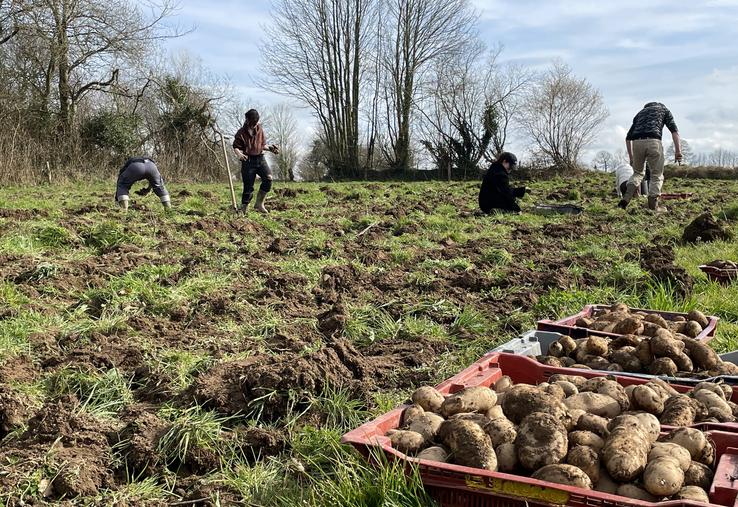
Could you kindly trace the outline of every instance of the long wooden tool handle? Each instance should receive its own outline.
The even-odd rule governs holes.
[[[233,183],[229,160],[225,144],[225,138],[221,132],[221,142],[226,166],[228,175],[228,180],[231,196],[232,205],[234,210],[238,210],[235,192],[234,188]]]

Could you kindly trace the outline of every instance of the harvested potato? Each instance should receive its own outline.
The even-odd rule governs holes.
[[[708,441],[708,445],[705,446],[699,456],[695,460],[701,463],[711,467],[714,465],[716,456],[715,453],[715,448],[713,444]]]
[[[722,361],[714,350],[705,344],[690,338],[685,338],[681,340],[685,344],[685,348],[691,358],[694,365],[697,370],[712,370]]]
[[[689,486],[685,486],[678,491],[674,496],[674,498],[677,499],[689,500],[702,503],[710,503],[709,495],[707,494],[706,490],[696,486],[691,485]]]
[[[619,485],[611,478],[604,467],[600,466],[599,474],[599,479],[596,484],[594,488],[597,491],[610,494],[616,494]]]
[[[702,326],[698,322],[689,320],[683,328],[681,332],[686,335],[692,338],[696,338],[702,331]]]
[[[665,329],[669,327],[667,322],[661,315],[657,314],[648,314],[643,320],[646,322],[651,323]]]
[[[563,367],[563,364],[559,358],[552,356],[542,356],[536,356],[536,360],[540,363],[548,366],[559,367]]]
[[[726,393],[722,386],[725,385],[711,382],[700,382],[693,388],[693,392],[695,393],[700,390],[707,390],[713,392],[725,400],[730,400],[730,395],[726,396]]]
[[[444,400],[444,395],[434,388],[429,386],[423,386],[416,390],[411,397],[413,403],[420,405],[423,409],[423,410],[438,413]]]
[[[605,395],[617,401],[620,406],[620,411],[625,411],[629,409],[630,401],[623,387],[617,382],[606,377],[599,377],[591,380],[583,387],[582,391],[590,391]]]
[[[568,381],[557,381],[551,385],[556,385],[560,387],[564,393],[565,397],[568,397],[578,393],[579,391],[577,387],[572,383]]]
[[[566,408],[561,401],[533,386],[522,384],[511,387],[506,393],[502,405],[503,411],[506,417],[515,424],[519,424],[528,414],[535,412],[543,412],[551,414],[558,420],[565,423],[568,419]]]
[[[562,357],[560,360],[562,364],[566,367],[572,367],[576,362],[575,360],[569,357]]]
[[[633,412],[633,414],[639,422],[642,429],[645,433],[651,443],[656,442],[661,432],[661,427],[659,419],[652,414],[645,412]]]
[[[712,484],[714,478],[714,474],[710,467],[698,462],[692,461],[689,467],[685,472],[684,486],[697,486],[705,490],[709,490]]]
[[[664,410],[660,417],[660,421],[662,425],[683,426],[689,426],[695,423],[696,411],[692,400],[684,395],[670,397],[666,402]]]
[[[584,364],[588,367],[592,369],[599,370],[607,370],[611,363],[603,357],[599,356],[587,355],[582,362]]]
[[[594,321],[593,319],[586,317],[579,317],[575,322],[575,326],[579,327],[590,328]]]
[[[682,470],[686,472],[689,468],[692,462],[691,456],[688,450],[676,444],[664,442],[655,442],[648,456],[648,461],[650,462],[660,457],[670,457],[676,460],[680,466]]]
[[[565,354],[563,348],[563,346],[558,342],[553,342],[549,347],[548,351],[548,355],[553,357],[560,358],[564,356]]]
[[[623,370],[627,372],[638,373],[643,371],[643,366],[639,358],[635,354],[635,348],[631,353],[628,349],[631,347],[625,347],[621,349],[613,351],[609,357],[612,362],[621,366]]]
[[[675,458],[661,456],[649,461],[643,473],[643,484],[645,489],[654,496],[661,497],[670,496],[675,494],[682,488],[684,481],[684,472],[679,463]]]
[[[604,417],[611,418],[616,417],[621,411],[621,407],[618,401],[606,395],[590,392],[582,392],[565,399],[563,403],[570,409],[579,409],[592,414]]]
[[[622,484],[617,487],[616,493],[617,495],[648,502],[656,502],[658,499],[649,493],[645,490],[633,484]]]
[[[568,451],[568,441],[566,429],[559,419],[548,413],[534,412],[523,419],[519,427],[515,445],[519,462],[526,470],[536,470],[546,465],[561,463]]]
[[[401,419],[401,426],[406,426],[410,424],[413,420],[424,413],[425,413],[424,409],[418,404],[414,404],[407,407],[403,412]]]
[[[653,362],[654,358],[653,352],[651,350],[650,339],[644,339],[636,346],[636,350],[635,354],[636,356],[644,367],[649,366]]]
[[[445,417],[464,412],[475,412],[484,413],[491,409],[496,404],[497,396],[494,391],[485,386],[471,386],[447,397],[443,402],[440,409],[440,413]]]
[[[661,379],[657,378],[653,378],[649,380],[648,384],[652,386],[656,386],[661,389],[662,392],[665,393],[665,396],[675,396],[681,394],[677,390],[673,388],[670,384]]]
[[[417,454],[416,458],[430,461],[434,461],[444,463],[448,462],[449,455],[448,451],[441,446],[431,446]]]
[[[596,336],[590,336],[584,344],[584,349],[587,354],[597,356],[602,356],[606,355],[608,351],[609,342],[608,338]]]
[[[512,443],[515,441],[517,434],[515,426],[507,419],[503,417],[490,420],[483,428],[490,437],[493,447],[496,447],[504,443]]]
[[[671,358],[667,357],[660,357],[655,360],[650,366],[648,370],[650,374],[657,375],[661,375],[674,376],[679,370],[677,366]]]
[[[707,452],[705,449],[712,447],[704,433],[702,431],[692,428],[682,427],[673,430],[662,439],[663,442],[671,442],[680,445],[688,450],[693,460],[702,462],[700,458],[703,458]],[[713,463],[704,463],[709,466]]]
[[[556,384],[547,384],[543,389],[543,391],[552,396],[560,400],[567,398],[566,394],[563,389],[563,388]]]
[[[569,420],[569,424],[565,424],[568,431],[573,431],[576,427],[579,421],[582,416],[587,414],[582,410],[574,409],[568,411]]]
[[[589,431],[573,431],[568,434],[569,445],[570,449],[578,446],[585,447],[589,447],[599,454],[605,444],[605,440],[601,437],[594,433]]]
[[[556,483],[564,485],[588,489],[592,489],[592,482],[588,476],[581,470],[575,466],[564,464],[555,464],[551,465],[547,465],[534,472],[531,477],[534,479]]]
[[[589,478],[593,484],[597,484],[599,479],[600,462],[598,454],[593,448],[585,446],[576,446],[571,448],[566,458],[566,463],[576,467],[583,471]]]
[[[660,393],[656,392],[650,385],[638,385],[633,390],[633,399],[637,408],[658,416],[662,414],[664,410],[664,404],[665,400]]]
[[[574,385],[579,389],[586,383],[588,379],[584,377],[577,375],[554,374],[548,379],[550,383],[555,383],[561,381],[569,382]]]
[[[426,412],[416,417],[409,425],[407,429],[421,434],[424,438],[426,443],[434,440],[444,420],[441,416],[431,412]]]
[[[479,425],[471,421],[461,419],[445,421],[441,426],[438,435],[439,440],[449,449],[453,462],[459,465],[495,471],[497,470],[497,460],[490,438]]]
[[[644,330],[641,336],[650,337],[654,336],[659,329],[663,329],[663,328],[653,323],[644,321]]]
[[[627,317],[627,318],[620,320],[614,327],[612,332],[616,334],[631,334],[638,335],[642,333],[644,329],[644,325],[641,320],[634,317]]]
[[[608,419],[592,414],[585,413],[576,421],[576,429],[579,430],[591,432],[603,438],[609,434],[609,430],[607,429]]]
[[[618,482],[629,482],[635,480],[643,471],[647,463],[647,454],[650,449],[650,441],[643,431],[638,430],[640,426],[637,422],[635,426],[618,426],[611,430],[601,454],[603,462],[610,476]]]
[[[674,355],[672,359],[677,367],[678,371],[683,372],[691,372],[695,369],[692,360],[683,352],[679,353]]]
[[[627,348],[628,352],[634,352],[636,346],[643,339],[637,335],[623,335],[610,341],[610,348],[614,350],[617,349],[623,349]]]
[[[630,312],[630,309],[626,304],[622,303],[614,303],[614,304],[610,306],[610,311],[614,313],[626,313],[626,314]]]
[[[713,391],[706,389],[701,389],[693,391],[694,398],[703,404],[707,409],[708,417],[713,417],[722,422],[731,422],[735,421],[732,409],[725,399],[720,395]]]
[[[494,449],[497,457],[498,467],[498,471],[506,473],[510,473],[516,471],[519,465],[516,451],[514,443],[504,443]]]
[[[701,312],[697,310],[691,310],[687,315],[687,321],[692,321],[696,322],[700,325],[702,329],[706,328],[709,324],[708,318]]]
[[[504,392],[513,386],[513,381],[509,376],[505,375],[495,382],[494,387],[495,392],[499,394]]]
[[[487,411],[485,415],[490,419],[494,419],[502,417],[505,417],[501,405],[496,405]]]
[[[665,331],[662,333],[660,332],[650,339],[650,345],[652,353],[657,357],[671,357],[681,352],[685,347],[684,343],[673,338],[669,333]]]
[[[557,341],[561,345],[566,356],[570,355],[576,349],[577,345],[575,341],[572,337],[564,335]]]
[[[389,430],[387,434],[393,447],[399,451],[406,454],[415,454],[421,450],[426,444],[426,440],[422,434],[413,431],[403,430]]]
[[[592,370],[593,368],[585,364],[577,363],[571,365],[570,368],[588,370]]]

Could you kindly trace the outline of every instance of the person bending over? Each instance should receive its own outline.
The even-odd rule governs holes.
[[[517,166],[517,157],[513,154],[508,152],[504,152],[499,155],[497,160],[492,164],[484,177],[480,190],[479,197],[479,205],[481,210],[485,213],[491,213],[497,211],[520,212],[521,210],[515,198],[522,198],[526,192],[526,187],[511,188],[508,174]]]
[[[278,149],[276,145],[267,146],[264,130],[259,122],[259,113],[254,108],[245,113],[245,121],[234,137],[233,146],[234,152],[241,162],[241,173],[244,186],[241,203],[241,210],[246,211],[253,194],[256,175],[261,178],[261,183],[254,208],[261,213],[267,213],[264,203],[267,193],[271,190],[273,176],[270,168],[264,156],[265,149],[277,155]]]
[[[134,157],[127,160],[119,173],[116,189],[116,193],[115,197],[118,204],[124,211],[128,210],[130,189],[135,182],[143,180],[147,180],[150,185],[136,192],[139,195],[144,196],[153,191],[159,197],[162,204],[166,209],[170,208],[171,204],[170,196],[166,188],[162,177],[155,163],[152,159],[145,157]]]

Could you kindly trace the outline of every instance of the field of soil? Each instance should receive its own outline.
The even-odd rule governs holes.
[[[395,466],[375,470],[338,442],[342,433],[402,402],[416,386],[439,383],[495,346],[535,326],[535,320],[576,313],[584,304],[620,301],[633,306],[680,311],[695,308],[722,318],[714,346],[722,352],[738,348],[738,286],[709,282],[696,266],[717,259],[738,260],[738,243],[733,239],[738,217],[738,181],[668,180],[664,191],[695,193],[692,199],[665,202],[670,213],[653,215],[642,199],[625,212],[616,208],[612,178],[604,174],[534,183],[522,206],[529,211],[535,203],[578,203],[587,209],[582,216],[480,215],[476,212],[477,183],[411,183],[277,184],[268,203],[271,215],[236,214],[227,209],[227,187],[207,185],[171,186],[174,210],[165,214],[154,197],[135,199],[127,216],[113,207],[111,187],[0,188],[0,505],[429,505],[415,479],[405,479]],[[712,213],[722,234],[698,229],[694,243],[683,242],[684,228],[704,211]]]

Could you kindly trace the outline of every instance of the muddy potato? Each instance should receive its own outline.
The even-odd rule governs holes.
[[[693,363],[689,357],[683,352],[673,355],[672,359],[676,366],[678,371],[683,372],[692,372],[694,368]]]
[[[629,317],[618,321],[614,328],[612,332],[616,334],[631,334],[638,335],[642,333],[644,329],[644,325],[641,320],[633,317]]]
[[[647,454],[650,449],[650,442],[635,418],[636,426],[618,426],[611,430],[601,454],[602,461],[610,476],[618,482],[629,482],[635,480],[643,471],[647,463]]]
[[[637,335],[623,335],[610,341],[610,345],[611,349],[616,350],[631,347],[627,350],[632,353],[637,345],[643,339]]]
[[[553,342],[549,347],[548,351],[548,355],[551,356],[559,358],[563,357],[565,355],[563,347],[559,342]]]
[[[658,416],[662,414],[664,410],[664,398],[648,385],[638,385],[633,390],[633,399],[637,408]]]
[[[623,387],[617,382],[608,378],[600,377],[595,379],[591,379],[582,390],[585,391],[590,390],[594,392],[608,396],[619,403],[621,411],[625,411],[629,409],[630,405],[630,401]]]
[[[504,392],[514,385],[513,381],[509,376],[505,375],[495,382],[494,387],[495,392],[499,394]]]
[[[655,386],[659,387],[662,392],[667,396],[675,396],[681,394],[673,388],[670,384],[661,379],[657,378],[653,378],[649,380],[648,385]]]
[[[465,412],[478,412],[483,413],[495,406],[497,399],[496,392],[485,386],[471,386],[447,397],[443,402],[440,409],[441,415],[448,417],[455,414]]]
[[[696,411],[691,399],[684,395],[680,395],[671,397],[666,401],[664,411],[660,417],[661,424],[675,426],[689,426],[695,423]]]
[[[554,374],[549,379],[549,383],[555,383],[561,381],[569,382],[575,385],[579,390],[586,383],[588,379],[584,377],[578,375],[574,375]]]
[[[494,419],[502,417],[505,417],[501,405],[496,405],[487,411],[485,415],[490,419]]]
[[[692,321],[696,322],[700,325],[702,329],[706,328],[709,324],[708,318],[701,312],[697,310],[693,310],[688,313],[687,317],[687,321]]]
[[[710,467],[714,466],[716,457],[714,445],[708,441],[708,445],[705,446],[699,456],[695,460]]]
[[[584,362],[585,365],[592,369],[601,370],[607,370],[611,363],[603,357],[597,356],[593,356],[589,355]]]
[[[564,366],[565,367],[572,367],[576,362],[575,360],[569,357],[563,357],[559,359]]]
[[[504,443],[512,443],[515,441],[517,434],[515,426],[508,419],[504,418],[491,419],[483,428],[490,437],[493,447],[496,447]]]
[[[696,370],[712,370],[722,361],[714,350],[705,344],[690,338],[684,338],[682,340],[694,364]]]
[[[528,414],[535,412],[543,412],[551,414],[555,416],[557,420],[564,422],[568,420],[566,408],[560,400],[532,386],[524,384],[519,384],[509,389],[505,394],[505,398],[502,404],[503,411],[506,417],[511,421],[516,424],[520,423]]]
[[[447,420],[442,424],[437,437],[449,450],[453,462],[460,465],[494,471],[498,470],[496,456],[489,437],[478,424],[467,420],[458,419],[456,420]]]
[[[659,437],[661,430],[660,420],[652,414],[645,412],[633,412],[633,414],[639,422],[643,430],[651,443],[656,442]]]
[[[577,363],[576,363],[569,366],[570,368],[588,370],[592,370],[593,368],[585,364]]]
[[[656,314],[650,314],[642,319],[646,322],[651,323],[665,329],[669,328],[668,322],[660,315]]]
[[[582,416],[587,415],[583,410],[575,409],[571,409],[573,410],[568,410],[569,424],[565,424],[568,431],[572,431],[576,428]]]
[[[568,441],[566,429],[557,418],[548,413],[536,412],[524,418],[519,426],[515,446],[519,463],[527,470],[536,470],[546,465],[561,463],[568,451]]]
[[[605,369],[605,371],[614,372],[623,372],[624,368],[620,365],[616,363],[610,363]]]
[[[659,329],[663,329],[663,328],[655,324],[648,322],[644,322],[644,329],[642,335],[642,336],[647,337],[653,337]]]
[[[572,383],[568,381],[558,381],[551,384],[559,386],[563,390],[565,397],[568,397],[578,393],[579,391],[576,386]]]
[[[650,374],[657,375],[661,375],[674,376],[679,370],[673,360],[668,357],[659,357],[650,365],[648,370]]]
[[[730,395],[726,396],[726,392],[723,388],[723,384],[719,384],[711,382],[699,382],[693,389],[693,394],[700,390],[705,390],[712,391],[723,399],[728,400],[730,399]]]
[[[635,355],[644,367],[648,366],[654,361],[654,357],[650,344],[651,339],[643,339],[636,347]]]
[[[696,486],[691,485],[689,486],[685,486],[678,491],[674,496],[674,498],[677,499],[689,500],[701,503],[710,503],[709,495],[707,494],[706,490]]]
[[[448,462],[449,455],[448,451],[441,446],[431,446],[417,454],[416,458],[444,463]]]
[[[621,407],[618,401],[606,395],[590,392],[581,392],[563,400],[566,407],[570,409],[578,409],[596,415],[609,418],[615,417],[621,413]]]
[[[680,445],[688,450],[693,460],[703,462],[700,460],[706,453],[705,448],[712,447],[704,433],[702,431],[692,428],[681,427],[673,430],[660,440],[664,442],[671,442]]]
[[[569,446],[570,448],[579,447],[588,447],[594,450],[598,455],[605,445],[605,440],[601,437],[594,433],[589,431],[583,431],[579,430],[568,433]]]
[[[696,338],[702,331],[702,326],[698,322],[692,321],[688,321],[684,327],[682,333],[692,338]]]
[[[655,502],[659,500],[645,490],[633,484],[622,484],[617,487],[616,493],[617,495],[648,502]]]
[[[598,452],[593,449],[593,448],[585,446],[576,446],[570,448],[566,458],[566,463],[576,467],[583,471],[589,478],[593,485],[598,483],[600,467]]]
[[[710,467],[698,462],[692,461],[689,467],[685,472],[684,486],[696,486],[708,491],[712,484],[714,478],[714,474]]]
[[[569,336],[563,336],[557,341],[562,347],[565,355],[569,355],[576,350],[577,345],[575,340]]]
[[[549,366],[559,367],[563,367],[563,364],[559,358],[551,356],[537,356],[536,358],[539,363]]]
[[[655,442],[648,456],[648,462],[652,461],[660,457],[671,457],[677,461],[681,469],[685,472],[688,470],[692,462],[691,456],[688,450],[676,444],[664,442]]]
[[[403,453],[412,455],[417,453],[425,446],[426,440],[421,434],[413,431],[403,430],[389,430],[387,434],[393,447]]]
[[[546,465],[532,474],[532,478],[534,479],[556,483],[564,485],[588,489],[592,489],[592,482],[585,472],[575,466],[563,464]]]
[[[587,354],[597,356],[605,356],[608,351],[609,341],[607,338],[595,336],[590,336],[585,343],[584,348]]]
[[[685,348],[684,343],[669,336],[664,336],[668,333],[664,332],[665,333],[658,333],[650,339],[650,345],[652,353],[657,357],[671,357],[681,352]]]
[[[418,433],[422,435],[427,443],[434,440],[444,420],[441,416],[431,412],[426,412],[416,417],[409,425],[407,429]]]
[[[643,484],[645,489],[654,496],[661,497],[670,496],[676,493],[683,487],[684,479],[684,472],[679,463],[675,458],[661,456],[649,461],[643,473]]]
[[[575,326],[579,327],[590,328],[594,321],[593,319],[586,317],[581,317],[576,320],[575,325]]]
[[[401,420],[401,425],[404,427],[408,425],[415,419],[419,416],[426,412],[424,410],[419,404],[414,404],[407,407],[403,412]]]
[[[615,495],[619,485],[611,478],[604,467],[600,465],[599,475],[599,479],[594,487],[595,490],[601,492]]]
[[[607,427],[608,423],[608,419],[592,414],[584,413],[577,421],[576,426],[576,430],[592,432],[600,437],[604,438],[610,433]]]
[[[498,467],[498,471],[506,473],[510,473],[516,471],[519,466],[516,449],[514,443],[504,443],[494,449],[497,457]]]
[[[614,313],[621,313],[626,314],[630,312],[630,309],[626,304],[622,303],[615,303],[611,305],[609,310]]]
[[[566,399],[566,394],[563,389],[559,385],[555,384],[549,384],[542,390],[552,396],[560,400]]]
[[[622,349],[616,350],[611,353],[610,358],[612,362],[621,366],[625,372],[638,373],[643,372],[643,365],[636,355],[625,349],[630,347],[625,347]]]
[[[701,389],[693,391],[694,398],[703,404],[707,408],[708,416],[710,417],[714,417],[721,422],[733,422],[735,419],[731,407],[723,397],[715,392],[707,389]]]
[[[411,397],[413,403],[421,406],[423,410],[438,413],[442,404],[444,401],[444,395],[431,386],[423,386],[416,390]]]

